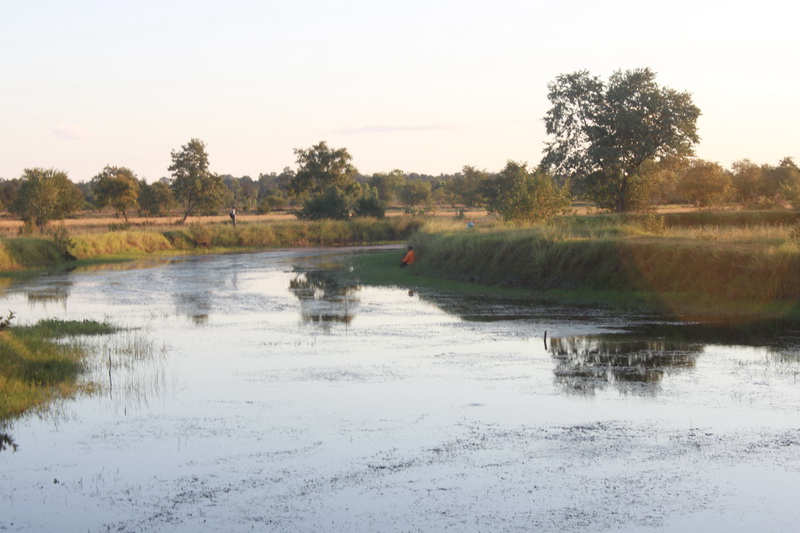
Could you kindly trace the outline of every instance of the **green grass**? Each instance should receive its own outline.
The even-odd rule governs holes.
[[[59,338],[70,336],[107,334],[117,330],[112,325],[91,321],[69,321],[47,320],[32,326],[13,326],[0,332],[0,424],[31,410],[41,408],[57,398],[71,396],[82,390],[83,386],[77,380],[84,368],[85,351],[78,344],[55,342]]]
[[[682,225],[664,222],[651,215],[566,216],[548,225],[516,227],[494,222],[481,223],[472,229],[449,221],[435,221],[413,236],[410,241],[419,256],[414,268],[402,273],[395,272],[388,257],[385,264],[369,264],[379,259],[357,258],[357,267],[366,283],[435,286],[462,293],[488,292],[495,294],[578,305],[629,307],[660,312],[679,319],[732,321],[740,319],[800,318],[800,253],[796,217],[770,217],[764,213],[733,217],[704,213]],[[743,225],[743,221],[762,222],[754,226]],[[699,221],[719,224],[691,225]],[[777,219],[792,225],[776,224]],[[721,223],[734,221],[729,227]]]

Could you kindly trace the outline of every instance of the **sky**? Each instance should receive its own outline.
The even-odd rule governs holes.
[[[325,140],[332,148],[346,148],[361,174],[399,170],[434,175],[459,172],[465,165],[498,172],[508,160],[538,164],[547,138],[543,118],[548,110],[547,85],[559,75],[583,69],[606,80],[614,71],[650,67],[660,85],[691,94],[700,111],[698,157],[729,166],[745,157],[756,163],[777,165],[787,155],[800,163],[800,73],[797,66],[800,43],[795,8],[784,0],[743,1],[689,0],[654,2],[619,0],[403,0],[155,0],[0,0],[0,178],[18,178],[27,167],[63,169],[74,182],[88,181],[107,165],[124,166],[149,182],[168,176],[172,153],[196,137],[205,142],[212,171],[241,177],[296,168],[294,149],[305,149]]]

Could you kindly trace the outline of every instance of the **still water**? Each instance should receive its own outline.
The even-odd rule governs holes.
[[[21,324],[47,318],[108,320],[126,329],[101,339],[80,339],[93,350],[86,379],[100,385],[98,393],[64,401],[45,414],[25,417],[2,429],[18,448],[0,452],[0,531],[678,531],[794,531],[800,517],[795,498],[800,491],[800,331],[792,325],[767,325],[737,330],[661,322],[652,317],[597,310],[526,306],[498,301],[462,298],[413,287],[379,288],[363,286],[343,275],[350,251],[315,250],[181,258],[46,276],[8,285],[0,295],[0,309],[13,310]]]

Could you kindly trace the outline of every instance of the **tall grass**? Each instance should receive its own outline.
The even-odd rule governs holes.
[[[499,225],[471,228],[431,224],[411,239],[419,258],[417,270],[455,280],[477,282],[498,287],[524,287],[539,295],[574,295],[583,291],[629,293],[634,298],[645,298],[658,307],[683,316],[703,308],[718,313],[736,312],[747,313],[796,313],[800,294],[800,251],[797,244],[797,226],[766,224],[751,226],[713,224],[681,226],[655,223],[647,217],[565,217],[550,225],[515,228]],[[702,217],[706,221],[715,221],[714,217]]]
[[[72,335],[92,335],[109,333],[115,329],[110,325],[91,321],[69,322],[49,320],[33,326],[21,327],[17,326],[0,331],[0,424],[29,410],[41,407],[56,398],[72,395],[82,389],[77,380],[83,369],[84,350],[76,344],[53,342],[57,338]]]
[[[67,251],[80,260],[184,251],[203,251],[215,249],[242,249],[286,247],[337,246],[374,244],[404,241],[423,226],[424,219],[409,217],[391,217],[384,219],[361,218],[344,221],[280,221],[233,225],[192,223],[185,226],[150,230],[127,230],[100,232],[93,231],[69,236],[71,245]],[[52,238],[26,238],[19,237],[0,240],[0,271],[53,265],[64,262],[64,252]]]

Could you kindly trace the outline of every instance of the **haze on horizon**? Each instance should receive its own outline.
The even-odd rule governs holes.
[[[127,167],[150,182],[169,175],[170,154],[196,136],[206,143],[213,172],[251,177],[295,166],[294,148],[307,148],[325,139],[330,146],[347,148],[361,174],[399,170],[429,174],[456,173],[466,164],[496,172],[509,160],[539,163],[546,138],[543,118],[548,108],[547,84],[559,74],[585,69],[606,79],[613,71],[647,66],[657,73],[658,84],[690,93],[701,112],[697,156],[729,167],[732,162],[746,157],[759,164],[776,164],[785,156],[799,157],[796,124],[800,123],[796,59],[800,38],[789,4],[775,0],[744,4],[708,0],[643,3],[630,0],[552,2],[501,0],[492,3],[472,1],[410,0],[398,7],[370,1],[198,0],[111,2],[97,0],[4,2],[0,30],[0,70],[4,80],[0,102],[0,178],[18,178],[26,167],[52,167],[67,171],[73,181],[87,181],[108,164]]]

